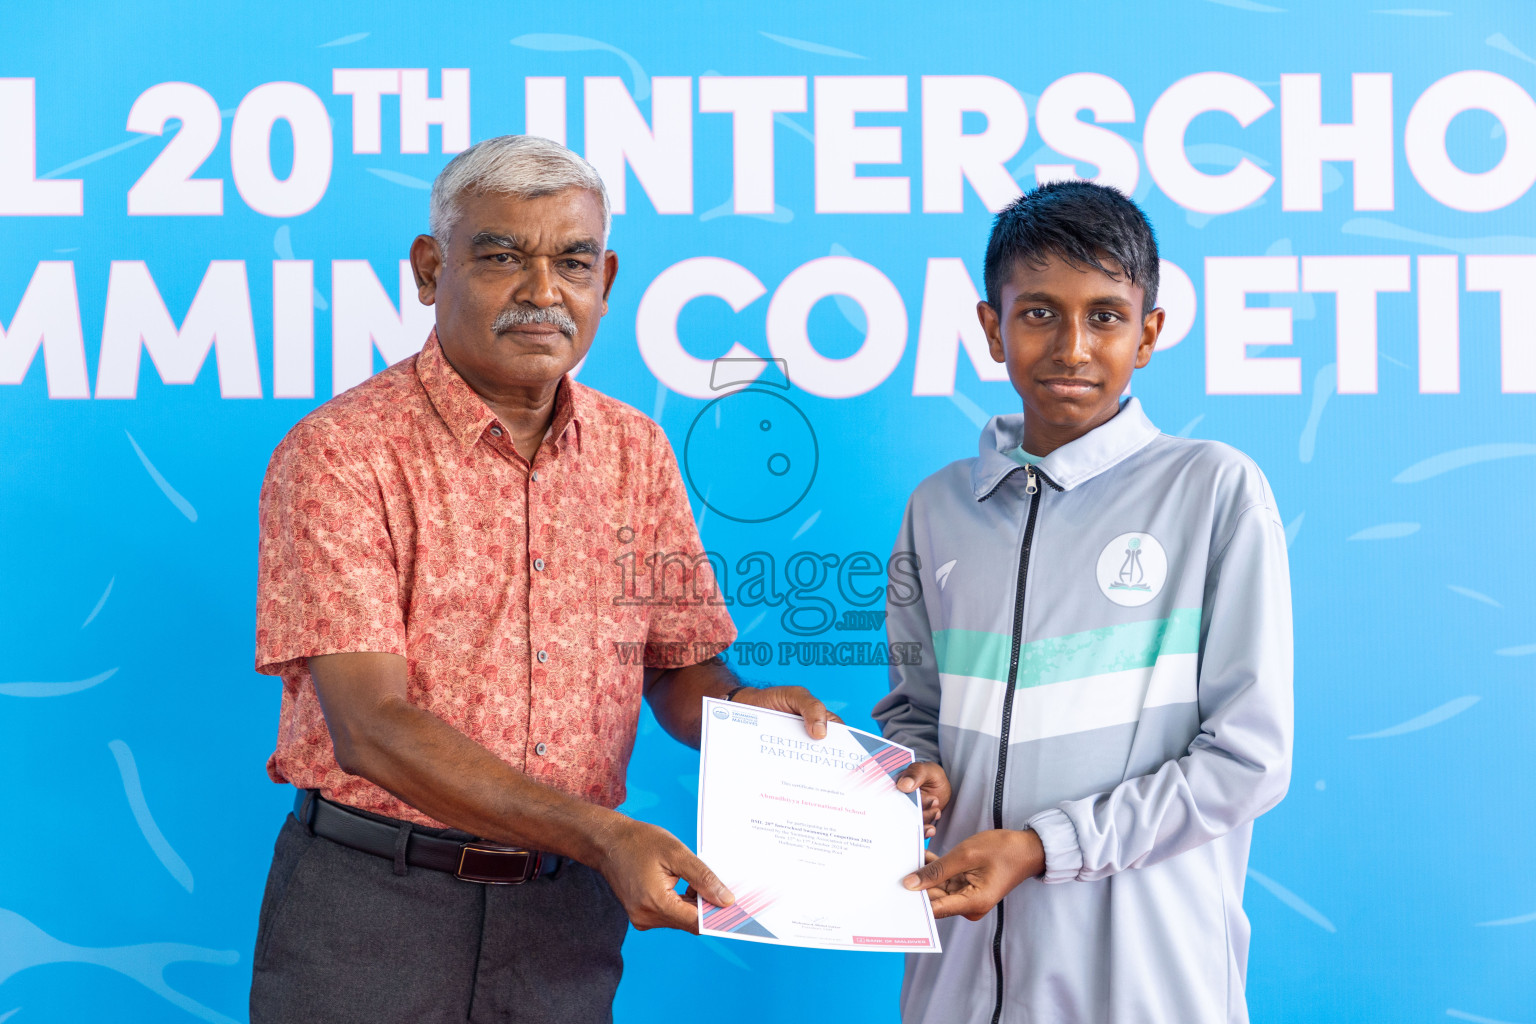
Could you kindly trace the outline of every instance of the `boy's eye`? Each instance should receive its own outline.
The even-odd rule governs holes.
[[[1043,308],[1034,308],[1024,311],[1023,316],[1028,319],[1043,319],[1051,316],[1051,311]]]
[[[1119,321],[1120,317],[1115,313],[1105,310],[1101,310],[1091,314],[1090,318],[1101,323],[1111,323]]]

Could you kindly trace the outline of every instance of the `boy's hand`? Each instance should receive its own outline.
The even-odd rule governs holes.
[[[971,921],[978,921],[1023,880],[1043,873],[1045,866],[1044,849],[1037,834],[1031,830],[990,830],[968,837],[942,857],[934,857],[920,870],[904,878],[901,883],[909,890],[927,889],[935,918],[962,916]]]
[[[897,777],[896,786],[903,794],[921,790],[919,798],[923,813],[926,837],[933,837],[936,833],[935,825],[951,796],[951,787],[943,768],[936,763],[919,761],[911,765]]]

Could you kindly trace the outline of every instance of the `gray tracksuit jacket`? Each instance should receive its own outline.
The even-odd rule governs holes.
[[[1030,466],[1021,451],[1022,415],[995,416],[982,432],[979,457],[953,463],[919,484],[909,502],[895,550],[917,555],[922,588],[914,601],[888,601],[889,640],[922,643],[921,663],[891,666],[891,693],[873,709],[885,736],[944,766],[954,790],[931,847],[940,854],[974,833],[995,828],[1034,828],[1046,849],[1046,874],[1024,882],[980,922],[942,921],[943,955],[909,955],[902,994],[904,1024],[1197,1024],[1246,1021],[1245,976],[1249,929],[1242,901],[1253,819],[1280,801],[1288,787],[1292,741],[1292,623],[1285,537],[1270,488],[1254,462],[1225,444],[1163,436],[1130,398],[1112,420]]]

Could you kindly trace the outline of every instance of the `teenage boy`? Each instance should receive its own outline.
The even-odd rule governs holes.
[[[1125,392],[1133,370],[1149,363],[1165,316],[1156,306],[1159,259],[1152,230],[1136,205],[1113,189],[1075,180],[1040,186],[998,214],[989,242],[980,315],[994,360],[1005,363],[1024,412],[994,417],[983,430],[978,457],[953,463],[920,484],[908,503],[896,549],[917,553],[924,584],[920,601],[888,605],[889,640],[922,643],[922,661],[891,667],[892,692],[873,709],[886,737],[915,748],[923,759],[899,785],[942,809],[929,863],[903,884],[927,890],[942,924],[943,956],[909,956],[901,998],[905,1024],[1246,1022],[1244,983],[1250,930],[1241,903],[1253,820],[1284,797],[1289,781],[1292,733],[1292,633],[1286,545],[1273,494],[1256,464],[1225,444],[1164,436]]]

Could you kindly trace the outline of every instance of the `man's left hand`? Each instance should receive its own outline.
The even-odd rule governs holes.
[[[935,918],[962,916],[973,922],[981,919],[1023,880],[1043,873],[1045,866],[1044,849],[1034,830],[1003,830],[984,831],[967,838],[941,857],[929,854],[930,860],[923,868],[901,880],[908,890],[927,889]]]
[[[812,740],[823,740],[827,733],[827,721],[842,723],[842,719],[833,713],[804,686],[779,686],[765,688],[748,688],[740,690],[733,698],[734,703],[799,715],[804,719],[807,732]]]

